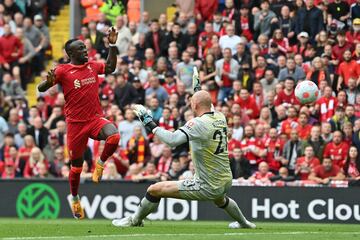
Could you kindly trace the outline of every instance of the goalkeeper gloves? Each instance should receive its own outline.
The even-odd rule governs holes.
[[[193,71],[193,75],[192,79],[193,87],[194,92],[200,91],[201,90],[201,86],[199,76],[199,74],[196,66],[194,66]]]
[[[156,123],[153,120],[153,118],[150,110],[147,110],[143,105],[137,104],[138,105],[134,105],[133,110],[135,114],[143,124],[148,132],[152,132],[153,129],[157,127]]]

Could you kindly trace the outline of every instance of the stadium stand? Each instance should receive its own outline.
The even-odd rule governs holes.
[[[105,33],[112,24],[119,32],[117,46],[119,55],[116,72],[101,77],[100,102],[106,117],[115,123],[121,136],[118,151],[107,161],[104,178],[131,181],[180,179],[191,178],[194,172],[188,144],[172,149],[145,131],[128,106],[135,103],[144,104],[150,108],[157,123],[168,130],[176,130],[193,117],[189,104],[193,67],[198,67],[203,88],[211,93],[214,107],[225,114],[229,125],[228,144],[230,163],[234,178],[234,185],[299,186],[326,185],[336,187],[360,184],[360,0],[307,1],[271,0],[201,0],[175,1],[176,13],[171,5],[157,18],[151,19],[148,12],[140,12],[140,0],[119,1],[118,5],[112,6],[112,1],[81,0],[85,15],[82,21],[81,34],[76,37],[84,41],[87,46],[90,60],[105,61],[109,46]],[[54,9],[47,4],[40,8],[33,5],[20,5],[24,1],[0,0],[0,85],[0,177],[5,178],[67,178],[69,171],[69,156],[66,145],[66,125],[63,113],[64,97],[57,85],[41,96],[35,86],[46,77],[46,70],[69,61],[62,47],[69,36],[69,8],[66,1]],[[319,99],[313,104],[301,106],[293,94],[297,83],[305,79],[313,81],[319,88]],[[103,149],[104,142],[89,140],[82,176],[85,180],[91,177],[91,172]],[[45,34],[37,21],[43,21],[48,26],[49,36]]]

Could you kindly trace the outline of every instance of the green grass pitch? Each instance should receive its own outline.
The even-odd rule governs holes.
[[[0,239],[8,240],[33,239],[118,239],[161,240],[208,240],[212,239],[219,240],[241,239],[262,240],[341,240],[360,239],[360,225],[328,224],[278,223],[257,223],[258,229],[253,230],[245,229],[227,229],[228,222],[210,221],[147,221],[145,223],[145,227],[133,228],[117,228],[112,226],[110,220],[88,220],[78,221],[69,219],[51,220],[28,220],[6,219],[0,219]]]

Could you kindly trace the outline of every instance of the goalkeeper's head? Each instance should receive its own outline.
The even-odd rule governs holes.
[[[200,116],[205,113],[211,111],[211,106],[212,102],[211,101],[211,97],[209,93],[203,90],[200,90],[193,95],[191,101],[191,107],[195,115],[196,116]]]

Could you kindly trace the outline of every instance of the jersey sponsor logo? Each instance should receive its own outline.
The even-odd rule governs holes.
[[[75,79],[74,82],[74,87],[75,89],[79,89],[81,86],[81,84],[79,80],[77,79]]]
[[[74,74],[77,70],[74,70],[69,72],[72,73],[70,74]]]
[[[83,79],[81,80],[81,84],[82,86],[94,83],[96,83],[96,81],[95,77],[88,77],[90,78]]]

